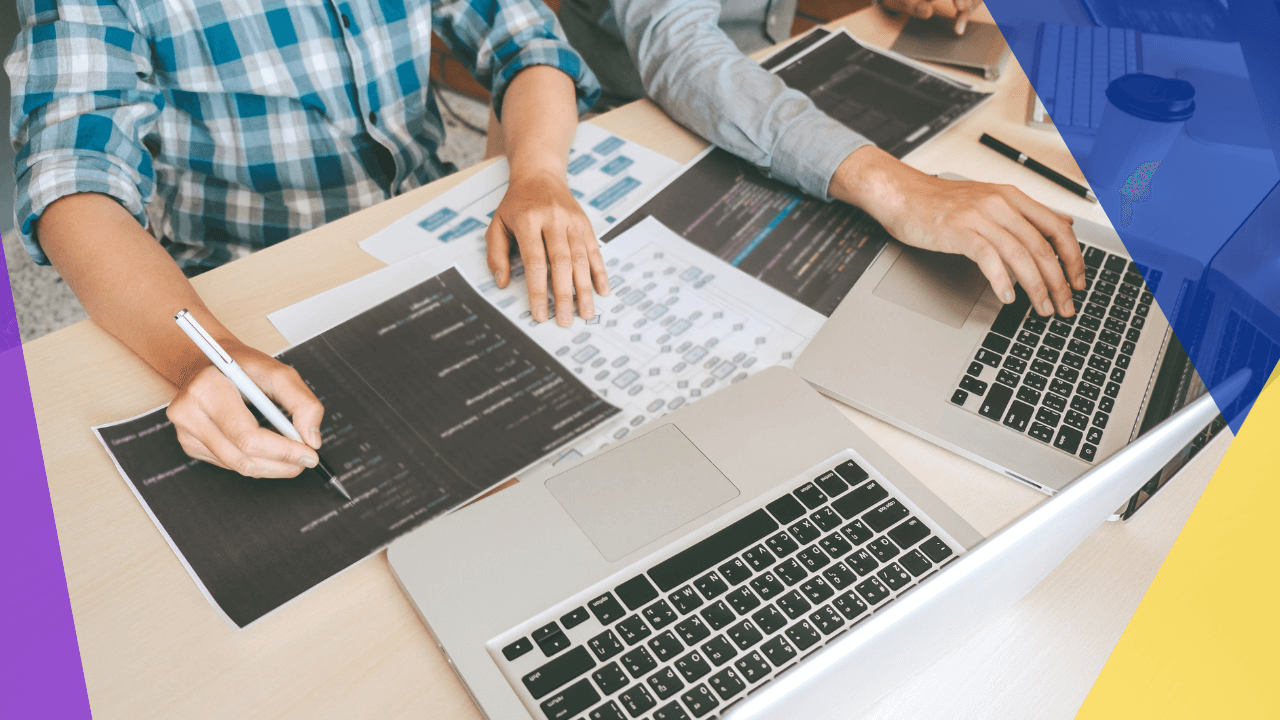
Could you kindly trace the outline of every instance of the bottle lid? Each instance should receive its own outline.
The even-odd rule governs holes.
[[[1106,91],[1107,99],[1119,109],[1137,118],[1157,122],[1181,122],[1190,118],[1195,110],[1195,89],[1189,82],[1177,79],[1169,79],[1142,73],[1123,75],[1111,82]]]

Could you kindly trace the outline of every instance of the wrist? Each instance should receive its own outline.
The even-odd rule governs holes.
[[[900,209],[905,197],[905,186],[913,176],[920,172],[911,168],[879,148],[869,145],[860,148],[849,155],[837,168],[831,179],[828,191],[830,196],[863,209],[875,217],[891,216]]]

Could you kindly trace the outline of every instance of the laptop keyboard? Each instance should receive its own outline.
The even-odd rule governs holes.
[[[1142,64],[1141,40],[1138,32],[1118,28],[1086,27],[1045,23],[1042,27],[1035,70],[1036,92],[1057,126],[1096,130],[1101,124],[1103,110],[1107,103],[1105,92],[1109,83],[1120,76],[1141,71]]]
[[[963,407],[972,395],[980,397],[977,414],[1088,462],[1093,463],[1154,299],[1137,266],[1127,259],[1081,243],[1086,267],[1086,289],[1072,293],[1077,313],[1071,318],[1044,318],[1030,311],[1030,298],[1018,287],[1015,302],[1003,306],[949,400]]]
[[[646,572],[588,592],[529,624],[494,656],[534,717],[552,720],[683,720],[723,713],[726,708],[898,596],[954,558],[961,547],[935,530],[900,492],[865,472],[855,461],[836,459],[816,479],[799,478],[788,486],[795,490],[763,499],[761,507],[648,568]]]

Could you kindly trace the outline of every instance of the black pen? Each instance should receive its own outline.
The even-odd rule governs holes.
[[[1004,143],[988,134],[984,133],[980,139],[980,143],[996,151],[1070,191],[1092,202],[1097,202],[1097,198],[1091,190],[1056,171],[1029,157],[1024,153]]]

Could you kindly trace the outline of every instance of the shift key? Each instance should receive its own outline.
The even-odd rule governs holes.
[[[541,703],[540,707],[550,720],[567,720],[576,716],[583,712],[600,700],[600,696],[587,679],[583,680]]]
[[[1005,409],[1013,395],[1014,391],[1007,386],[997,383],[992,386],[979,409],[979,414],[998,422],[1002,421]]]
[[[585,673],[596,665],[585,646],[578,646],[564,655],[549,662],[522,677],[524,684],[534,699],[539,699]]]

